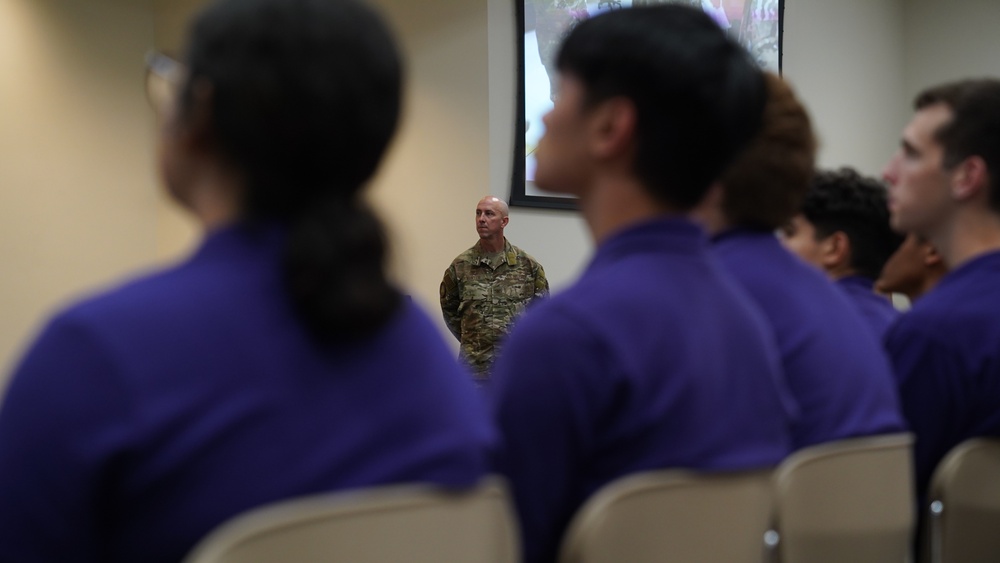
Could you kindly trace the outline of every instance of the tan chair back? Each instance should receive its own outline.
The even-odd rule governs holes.
[[[571,523],[561,548],[560,563],[640,563],[669,561],[699,563],[757,563],[761,560],[763,535],[768,528],[771,506],[770,471],[726,474],[699,474],[678,470],[665,470],[627,476],[609,484],[594,494],[580,509]]]
[[[928,500],[925,537],[927,541],[924,561],[939,563],[1000,563],[1000,439],[976,438],[964,442],[955,447],[940,463],[933,474]]]
[[[842,440],[810,447],[796,452],[781,464],[775,474],[775,521],[780,540],[777,549],[777,559],[784,563],[902,563],[910,560],[915,514],[913,491],[912,434],[894,434]]]
[[[473,490],[454,492],[418,485],[390,486],[312,496],[276,503],[250,511],[223,524],[199,543],[186,559],[184,563],[278,563],[330,562],[501,563],[515,563],[520,557],[516,529],[505,486],[492,477]]]

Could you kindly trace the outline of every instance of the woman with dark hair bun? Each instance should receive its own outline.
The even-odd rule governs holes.
[[[154,70],[178,81],[163,118],[159,166],[168,190],[206,227],[205,241],[189,260],[74,305],[51,320],[18,367],[0,412],[0,553],[1,561],[177,561],[208,531],[233,515],[268,502],[317,492],[403,482],[428,482],[450,487],[469,487],[486,474],[494,433],[467,376],[461,372],[433,324],[388,281],[384,269],[386,242],[382,227],[359,197],[397,128],[403,74],[394,42],[380,18],[359,0],[220,0],[203,11],[191,27],[183,64],[163,73],[164,59],[154,57]]]

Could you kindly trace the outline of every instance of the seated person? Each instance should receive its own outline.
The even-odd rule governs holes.
[[[855,304],[868,323],[879,342],[898,314],[887,297],[874,292],[874,284],[887,260],[902,243],[903,237],[890,229],[886,190],[878,180],[862,176],[849,167],[834,171],[821,171],[815,174],[811,187],[805,197],[800,211],[782,230],[782,239],[786,246],[801,258],[821,269],[842,288]]]
[[[939,462],[952,448],[971,437],[1000,435],[1000,231],[1000,80],[974,79],[933,86],[920,93],[915,100],[915,114],[903,131],[900,147],[883,172],[890,187],[893,228],[923,237],[938,252],[949,273],[889,330],[885,344],[896,371],[903,411],[916,437],[914,449],[917,490],[922,497]]]
[[[135,280],[69,307],[48,324],[17,367],[0,413],[0,561],[178,562],[202,536],[230,517],[263,504],[313,493],[402,482],[425,482],[451,487],[469,487],[488,472],[494,433],[474,387],[455,362],[433,323],[390,284],[384,272],[385,236],[375,217],[365,208],[359,192],[377,166],[397,126],[401,92],[401,64],[393,41],[382,19],[358,1],[221,0],[203,10],[192,27],[180,89],[162,127],[159,167],[169,191],[208,231],[199,249],[183,263]]]
[[[775,74],[766,74],[769,94],[761,131],[721,179],[721,190],[704,202],[694,214],[713,234],[713,249],[725,267],[754,300],[769,321],[781,354],[784,375],[799,407],[800,416],[792,427],[793,447],[798,448],[844,438],[902,431],[904,426],[889,362],[880,344],[868,336],[866,323],[844,295],[820,272],[790,254],[775,237],[774,230],[787,223],[800,206],[814,171],[815,143],[809,116],[788,85]]]
[[[879,278],[875,281],[875,289],[884,294],[897,293],[905,295],[912,303],[931,290],[947,272],[941,257],[930,243],[919,235],[910,233],[902,244],[886,263]]]
[[[633,472],[670,467],[725,471],[773,467],[790,452],[789,426],[795,409],[781,376],[777,351],[764,318],[712,257],[705,233],[685,216],[759,125],[766,95],[762,74],[745,52],[702,11],[672,4],[612,11],[580,23],[569,34],[559,53],[560,95],[545,121],[547,130],[538,145],[536,183],[546,190],[575,195],[598,249],[590,264],[571,288],[529,309],[514,328],[496,365],[491,389],[496,415],[504,435],[499,468],[511,481],[521,525],[526,562],[554,561],[567,523],[587,497],[610,481]]]

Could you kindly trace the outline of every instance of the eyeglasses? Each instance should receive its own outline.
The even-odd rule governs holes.
[[[169,56],[157,51],[148,51],[145,57],[146,68],[145,85],[147,98],[158,117],[163,118],[174,108],[181,87],[187,74],[187,70],[184,64]]]

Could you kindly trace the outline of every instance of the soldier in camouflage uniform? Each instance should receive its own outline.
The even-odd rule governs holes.
[[[490,368],[497,353],[499,341],[508,333],[511,324],[532,300],[547,295],[549,287],[542,266],[530,256],[507,241],[502,232],[509,220],[507,203],[496,197],[484,197],[476,207],[476,224],[480,240],[471,248],[459,255],[445,272],[440,288],[441,307],[447,326],[460,342],[461,356],[472,369],[478,384],[488,380]]]

